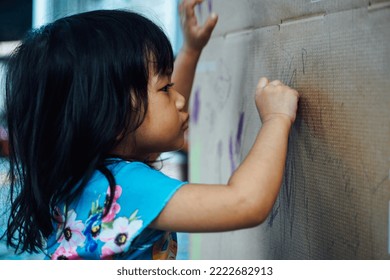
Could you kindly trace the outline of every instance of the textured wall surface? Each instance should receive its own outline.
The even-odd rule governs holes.
[[[232,173],[248,152],[261,125],[253,100],[254,90],[259,77],[265,76],[272,80],[278,79],[302,92],[298,117],[290,134],[288,155],[282,188],[273,210],[265,223],[253,229],[211,234],[194,234],[191,238],[191,256],[195,259],[390,259],[389,229],[390,173],[390,1],[354,1],[308,0],[274,1],[205,0],[197,12],[201,20],[214,10],[219,16],[219,23],[209,44],[203,52],[198,68],[191,101],[190,154],[190,181],[197,183],[226,183]]]

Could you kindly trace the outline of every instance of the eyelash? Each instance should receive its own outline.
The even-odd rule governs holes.
[[[172,88],[174,85],[174,83],[170,83],[168,84],[162,88],[160,90],[168,93],[170,88]]]

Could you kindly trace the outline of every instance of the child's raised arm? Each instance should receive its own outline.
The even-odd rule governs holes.
[[[186,99],[185,111],[188,111],[188,101],[190,96],[197,63],[202,50],[207,43],[216,24],[218,19],[217,15],[213,13],[207,20],[203,26],[198,25],[194,10],[194,7],[204,1],[202,0],[183,0],[179,7],[180,16],[184,39],[183,47],[175,60],[174,71],[172,75],[172,80],[175,85],[175,89]]]
[[[261,224],[267,217],[277,197],[282,181],[287,151],[288,135],[292,124],[295,120],[299,93],[278,81],[268,82],[267,78],[261,78],[256,88],[255,101],[262,122],[262,126],[252,147],[246,158],[233,174],[226,185],[187,184],[177,191],[164,209],[151,225],[151,227],[163,230],[193,232],[223,231],[251,227]]]

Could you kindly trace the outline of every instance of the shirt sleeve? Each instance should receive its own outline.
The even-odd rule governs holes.
[[[114,201],[121,208],[117,213],[116,217],[125,217],[132,221],[137,221],[137,229],[134,237],[144,230],[160,213],[178,189],[186,183],[167,176],[161,172],[152,168],[145,164],[138,162],[126,163],[119,165],[115,176],[117,185],[121,188],[121,194],[117,196],[117,201],[114,197]]]

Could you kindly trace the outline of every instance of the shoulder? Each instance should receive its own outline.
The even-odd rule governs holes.
[[[120,161],[115,161],[109,164],[108,167],[113,174],[116,175],[120,175],[125,173],[128,174],[140,172],[153,173],[158,172],[156,173],[161,173],[161,172],[142,162],[135,161],[131,161],[119,160]]]
[[[180,185],[184,183],[179,180],[170,177],[148,165],[144,163],[140,162],[135,162],[121,161],[116,163],[112,164],[110,169],[115,177],[117,184],[129,185],[133,187],[141,186],[144,188],[149,185],[157,183],[162,186],[171,185]]]

